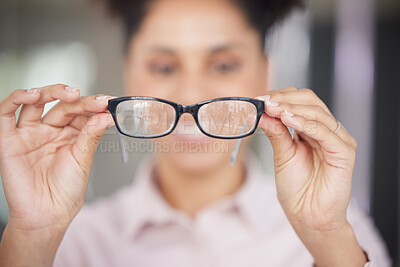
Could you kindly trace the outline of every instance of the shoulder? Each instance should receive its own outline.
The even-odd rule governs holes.
[[[77,215],[69,227],[72,232],[76,230],[82,230],[82,228],[89,228],[88,231],[92,231],[108,229],[111,231],[115,232],[121,229],[129,216],[133,213],[128,211],[135,207],[139,201],[138,187],[134,186],[125,186],[109,196],[101,198],[83,206],[81,210]]]
[[[67,230],[57,252],[54,266],[85,266],[84,262],[89,261],[90,255],[94,255],[98,258],[101,254],[105,255],[111,251],[118,240],[122,240],[124,233],[125,225],[129,222],[129,218],[135,214],[134,210],[140,201],[137,192],[136,186],[125,186],[109,196],[97,200],[89,204],[85,204],[81,210],[74,219]]]

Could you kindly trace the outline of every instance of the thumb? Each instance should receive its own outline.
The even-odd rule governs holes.
[[[114,124],[111,114],[107,113],[99,113],[94,115],[88,120],[86,124],[82,129],[75,142],[72,147],[72,152],[75,158],[78,162],[81,167],[85,172],[90,170],[93,160],[94,155],[98,144],[108,127]]]
[[[295,153],[295,144],[288,129],[282,122],[279,118],[271,117],[264,113],[260,119],[259,126],[264,132],[270,141],[274,151],[274,155],[275,165],[279,165],[289,160]]]

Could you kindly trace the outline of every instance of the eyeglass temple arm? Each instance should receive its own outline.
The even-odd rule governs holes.
[[[120,145],[121,153],[121,157],[124,164],[126,164],[128,161],[128,152],[127,152],[123,136],[122,134],[118,132],[118,136]]]
[[[241,138],[237,140],[234,148],[231,155],[230,163],[232,166],[236,163],[238,155],[243,138]],[[246,120],[245,119],[242,129],[241,134],[243,134],[245,130],[246,129],[248,124]]]

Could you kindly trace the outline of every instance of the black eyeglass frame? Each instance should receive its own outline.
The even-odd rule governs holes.
[[[129,96],[125,97],[121,97],[108,100],[108,109],[112,116],[114,120],[116,126],[119,132],[124,135],[129,137],[146,139],[159,138],[167,135],[173,132],[177,125],[180,118],[184,113],[188,113],[192,115],[197,125],[201,132],[207,136],[220,139],[238,139],[246,137],[251,135],[257,130],[258,124],[265,109],[264,101],[252,98],[240,97],[227,97],[212,99],[200,102],[196,104],[192,105],[182,105],[163,99],[151,97],[137,96]],[[117,119],[117,107],[120,103],[130,100],[149,100],[162,102],[171,105],[175,110],[175,119],[173,127],[168,131],[164,133],[159,135],[149,136],[140,136],[130,135],[123,132],[119,126]],[[257,115],[254,127],[251,131],[242,135],[234,136],[219,136],[207,133],[202,128],[199,122],[198,117],[198,112],[201,107],[206,104],[213,103],[211,102],[228,101],[226,100],[237,101],[243,101],[252,103],[256,107],[257,111]]]

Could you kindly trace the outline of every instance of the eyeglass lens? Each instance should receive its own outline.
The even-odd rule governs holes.
[[[211,135],[223,137],[229,137],[240,136],[250,132],[254,129],[257,115],[257,110],[255,105],[250,102],[234,100],[222,101],[212,102],[204,105],[199,109],[198,116],[200,127],[206,132]]]
[[[147,137],[158,136],[170,131],[173,127],[175,122],[176,114],[174,107],[166,103],[152,100],[128,100],[120,103],[117,107],[116,112],[118,124],[122,132],[130,136]]]

